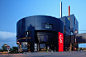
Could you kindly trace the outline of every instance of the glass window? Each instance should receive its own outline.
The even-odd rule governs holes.
[[[40,48],[45,48],[45,44],[40,44]]]
[[[27,48],[27,42],[21,42],[21,48]]]
[[[70,17],[68,17],[67,18],[70,22]]]
[[[50,25],[50,29],[52,29],[52,25]]]
[[[49,28],[49,25],[47,24],[46,23],[45,28]]]
[[[39,37],[38,40],[39,38],[39,42],[46,41],[48,41],[48,35],[42,35],[37,37]]]
[[[48,24],[45,24],[45,28],[52,29],[52,25]]]
[[[74,17],[74,24],[76,24],[76,19]]]
[[[73,35],[73,32],[71,32],[71,35]]]

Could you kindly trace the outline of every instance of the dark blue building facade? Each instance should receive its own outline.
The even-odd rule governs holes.
[[[70,46],[70,22],[66,16],[63,17],[59,19],[64,23],[64,50],[67,51]]]
[[[64,51],[66,51],[73,50],[73,46],[76,48],[78,48],[78,46],[79,45],[75,44],[72,43],[76,43],[76,35],[78,32],[78,22],[74,15],[66,16],[65,16],[61,18],[56,18],[51,16],[39,15],[34,15],[36,16],[31,16],[23,18],[17,22],[17,42],[19,42],[18,47],[20,52],[21,50],[22,52],[25,51],[33,52],[36,51],[45,51],[49,50],[58,51],[58,32],[60,32],[64,34]],[[74,36],[71,36],[72,35]]]
[[[19,42],[19,50],[22,51],[32,51],[30,52],[37,51],[45,51],[49,49],[52,50],[54,50],[58,51],[58,32],[64,33],[64,26],[63,22],[59,19],[54,17],[41,15],[35,15],[37,16],[32,16],[26,17],[22,19],[17,22],[17,42]]]
[[[78,33],[78,22],[76,18],[73,14],[69,16],[64,16],[64,17],[60,18],[61,21],[64,23],[64,38],[65,40],[64,40],[64,50],[66,51],[66,50],[69,51],[69,50],[73,50],[73,47],[70,47],[74,45],[77,45],[76,48],[78,48],[78,45],[77,44],[75,44],[76,43],[76,34]],[[71,35],[73,35],[72,37]],[[70,46],[70,45],[72,45]],[[70,49],[70,48],[72,48]],[[74,44],[73,43],[74,43]]]

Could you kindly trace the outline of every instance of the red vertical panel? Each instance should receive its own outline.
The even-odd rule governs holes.
[[[58,32],[58,51],[60,52],[64,51],[64,40],[63,33]]]

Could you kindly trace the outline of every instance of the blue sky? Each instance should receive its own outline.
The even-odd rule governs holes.
[[[58,13],[60,13],[59,8],[60,10],[60,2],[62,2],[62,16],[68,16],[68,6],[70,6],[70,14],[74,14],[76,17],[79,23],[79,30],[86,30],[86,25],[85,27],[86,21],[85,19],[86,15],[85,17],[86,13],[86,0],[0,0],[0,48],[3,44],[7,44],[11,46],[16,46],[16,25],[17,21],[24,17],[35,15],[46,15],[53,16],[59,18],[60,14]],[[79,33],[86,33],[86,31],[79,31]],[[86,47],[85,45],[79,45],[79,47]]]

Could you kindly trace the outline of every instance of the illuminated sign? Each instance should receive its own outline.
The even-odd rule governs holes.
[[[58,50],[59,52],[63,51],[64,47],[64,42],[63,33],[58,32]]]

